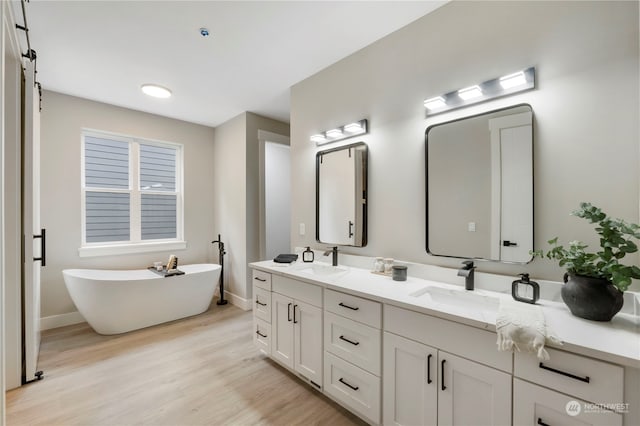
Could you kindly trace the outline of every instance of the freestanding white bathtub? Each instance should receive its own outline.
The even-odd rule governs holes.
[[[97,333],[107,335],[122,333],[202,313],[209,307],[220,275],[221,266],[216,264],[195,264],[178,266],[186,274],[165,278],[149,270],[110,270],[68,269],[63,271],[64,281],[72,299],[78,310]]]

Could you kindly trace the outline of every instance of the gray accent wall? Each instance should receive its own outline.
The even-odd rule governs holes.
[[[314,228],[315,145],[309,141],[311,134],[362,118],[370,119],[370,134],[343,142],[365,141],[369,146],[369,244],[363,248],[344,248],[343,252],[371,256],[382,256],[422,263],[458,267],[458,260],[429,256],[425,249],[425,174],[424,131],[433,124],[521,103],[530,103],[534,113],[534,247],[547,248],[546,240],[558,236],[562,242],[580,239],[593,246],[599,244],[592,225],[569,215],[581,201],[590,201],[614,216],[639,222],[640,112],[638,2],[517,2],[452,2],[291,87],[292,245],[319,248],[312,233],[298,234],[298,223],[305,223],[307,231]],[[533,65],[537,68],[538,89],[425,119],[423,100]],[[531,276],[560,281],[563,271],[552,262],[538,259],[525,266],[480,263],[479,270],[514,275],[529,271]],[[629,261],[638,263],[640,256],[634,254]]]
[[[42,269],[42,318],[77,311],[64,285],[62,270],[68,268],[129,269],[145,268],[155,261],[166,261],[170,254],[175,254],[183,264],[217,261],[216,251],[211,243],[215,234],[213,214],[219,202],[213,193],[214,129],[208,127],[44,90],[43,95],[41,157],[42,226],[47,228],[47,266]],[[78,252],[81,242],[81,132],[83,128],[104,131],[147,139],[180,143],[184,145],[184,229],[187,248],[183,250],[148,253],[80,258]],[[143,237],[156,233],[151,224],[157,219],[161,235],[171,235],[176,231],[163,224],[161,218],[148,216],[148,221],[143,220]],[[147,206],[163,204],[164,214],[175,210],[174,201],[154,196],[142,202]],[[147,174],[148,182],[160,182],[160,176],[151,177],[151,171]],[[158,214],[158,207],[150,210]]]

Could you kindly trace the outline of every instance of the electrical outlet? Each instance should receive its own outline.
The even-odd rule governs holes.
[[[299,226],[299,234],[300,236],[304,236],[306,232],[306,228],[304,223],[300,223]]]
[[[468,231],[471,232],[476,232],[476,223],[474,222],[468,222]]]

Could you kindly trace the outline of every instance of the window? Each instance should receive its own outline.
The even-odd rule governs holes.
[[[80,254],[84,256],[184,248],[182,222],[182,146],[178,144],[152,141],[84,130],[82,136],[83,143],[82,164],[83,239]]]

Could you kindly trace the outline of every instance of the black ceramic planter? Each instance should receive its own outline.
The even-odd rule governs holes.
[[[570,310],[573,315],[582,318],[595,321],[610,321],[621,309],[623,305],[623,293],[621,292],[607,280],[579,275],[570,275],[565,272],[564,279],[565,283],[561,290],[561,295],[563,300]]]

